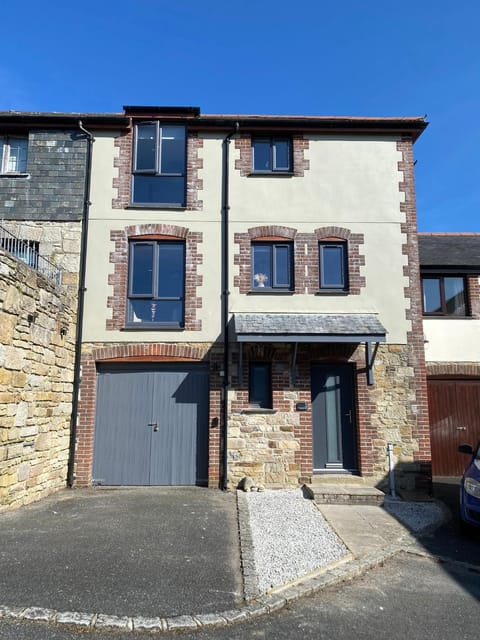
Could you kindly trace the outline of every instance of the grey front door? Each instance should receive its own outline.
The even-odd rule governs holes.
[[[185,485],[206,484],[208,471],[208,370],[202,366],[139,364],[100,365],[97,380],[97,394],[93,470],[93,482],[104,485]]]
[[[313,452],[314,471],[340,471],[344,470],[353,471],[357,469],[356,450],[356,435],[353,372],[353,366],[349,364],[319,364],[313,366],[311,379],[312,391]]]

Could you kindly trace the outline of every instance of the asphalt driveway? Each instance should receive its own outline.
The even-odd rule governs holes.
[[[0,514],[0,605],[45,607],[62,611],[97,612],[119,615],[170,616],[188,613],[205,613],[226,610],[237,606],[243,601],[235,495],[196,487],[143,488],[96,488],[81,490],[64,490],[38,503],[10,512]]]

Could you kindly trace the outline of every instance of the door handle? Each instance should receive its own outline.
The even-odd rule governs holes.
[[[157,432],[159,431],[159,427],[157,422],[151,422],[153,423],[148,423],[148,425],[146,426],[153,427],[153,432]]]
[[[351,409],[343,415],[345,415],[345,417],[348,417],[350,424],[352,421],[352,411]]]
[[[468,429],[465,427],[457,427],[457,430],[465,431]]]

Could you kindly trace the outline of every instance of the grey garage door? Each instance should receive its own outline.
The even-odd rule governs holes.
[[[97,375],[97,392],[93,471],[93,483],[105,485],[185,485],[206,484],[208,465],[208,370],[203,366],[181,364],[121,364],[100,366]]]

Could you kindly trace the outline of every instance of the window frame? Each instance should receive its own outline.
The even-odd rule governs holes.
[[[466,275],[462,274],[448,273],[422,273],[421,276],[422,312],[425,317],[461,318],[470,317],[471,313],[469,297],[468,282]],[[463,283],[463,288],[464,304],[465,310],[463,314],[458,314],[447,311],[447,301],[445,293],[445,279],[448,278],[462,279]],[[425,305],[424,280],[439,280],[439,287],[441,310],[439,311],[425,311]]]
[[[130,329],[133,328],[148,330],[152,328],[177,329],[183,329],[185,325],[186,257],[186,243],[182,240],[158,240],[154,239],[136,240],[134,239],[129,242],[128,251],[128,266],[126,312],[125,326]],[[180,296],[162,296],[158,295],[158,288],[160,279],[159,274],[159,263],[161,248],[163,246],[171,246],[174,245],[182,246],[183,250],[182,261],[183,277],[182,288],[182,292]],[[131,304],[131,300],[174,301],[181,302],[181,318],[179,322],[167,321],[161,321],[149,322],[141,320],[136,322],[132,318],[134,312]],[[152,291],[151,295],[142,293],[137,294],[132,293],[132,289],[134,273],[134,247],[140,245],[153,247],[152,266]]]
[[[319,278],[319,288],[320,292],[349,292],[349,275],[348,252],[348,241],[344,240],[320,240],[318,244],[318,256]],[[341,277],[342,283],[337,285],[331,284],[325,284],[324,275],[325,270],[324,265],[324,248],[339,248],[342,250],[341,265],[342,270]]]
[[[293,292],[295,288],[294,279],[294,243],[291,241],[275,240],[256,240],[251,242],[251,291],[262,293],[273,292]],[[270,272],[272,275],[272,280],[273,284],[267,285],[256,284],[255,276],[263,274],[256,274],[254,269],[255,251],[255,247],[267,247],[271,248],[269,259],[270,265]],[[288,278],[289,282],[288,286],[276,284],[276,261],[275,259],[276,249],[286,247],[288,251]]]
[[[28,151],[29,141],[28,136],[17,135],[19,136],[12,135],[14,136],[0,136],[0,141],[2,145],[2,148],[0,156],[0,175],[7,176],[22,176],[27,175],[28,157]],[[11,154],[12,141],[19,141],[17,140],[25,141],[25,159],[20,168],[13,171],[8,171],[8,165],[10,160]]]
[[[270,362],[258,361],[249,361],[248,377],[248,404],[250,409],[256,409],[260,410],[265,409],[273,409],[273,399],[272,376],[272,366]],[[258,400],[253,397],[253,380],[252,369],[256,367],[263,370],[266,376],[266,387],[267,392],[264,397]]]
[[[131,189],[130,204],[134,207],[143,207],[182,208],[186,208],[187,180],[187,159],[188,137],[188,130],[186,125],[178,122],[172,122],[156,120],[148,120],[135,122],[133,137]],[[156,201],[146,202],[135,200],[135,176],[146,176],[158,180],[162,180],[162,178],[183,178],[182,200],[179,202]],[[164,138],[162,129],[167,127],[177,127],[183,129],[184,133],[183,166],[183,171],[179,172],[174,172],[162,171],[162,142]],[[143,125],[155,125],[155,157],[154,166],[149,169],[137,169],[138,153],[138,128]]]
[[[252,159],[251,174],[270,175],[274,174],[281,175],[291,175],[293,172],[293,147],[291,137],[287,136],[253,136],[251,140]],[[255,143],[269,143],[270,149],[270,169],[255,169]],[[277,167],[276,156],[276,144],[280,142],[286,142],[288,145],[288,167]]]

